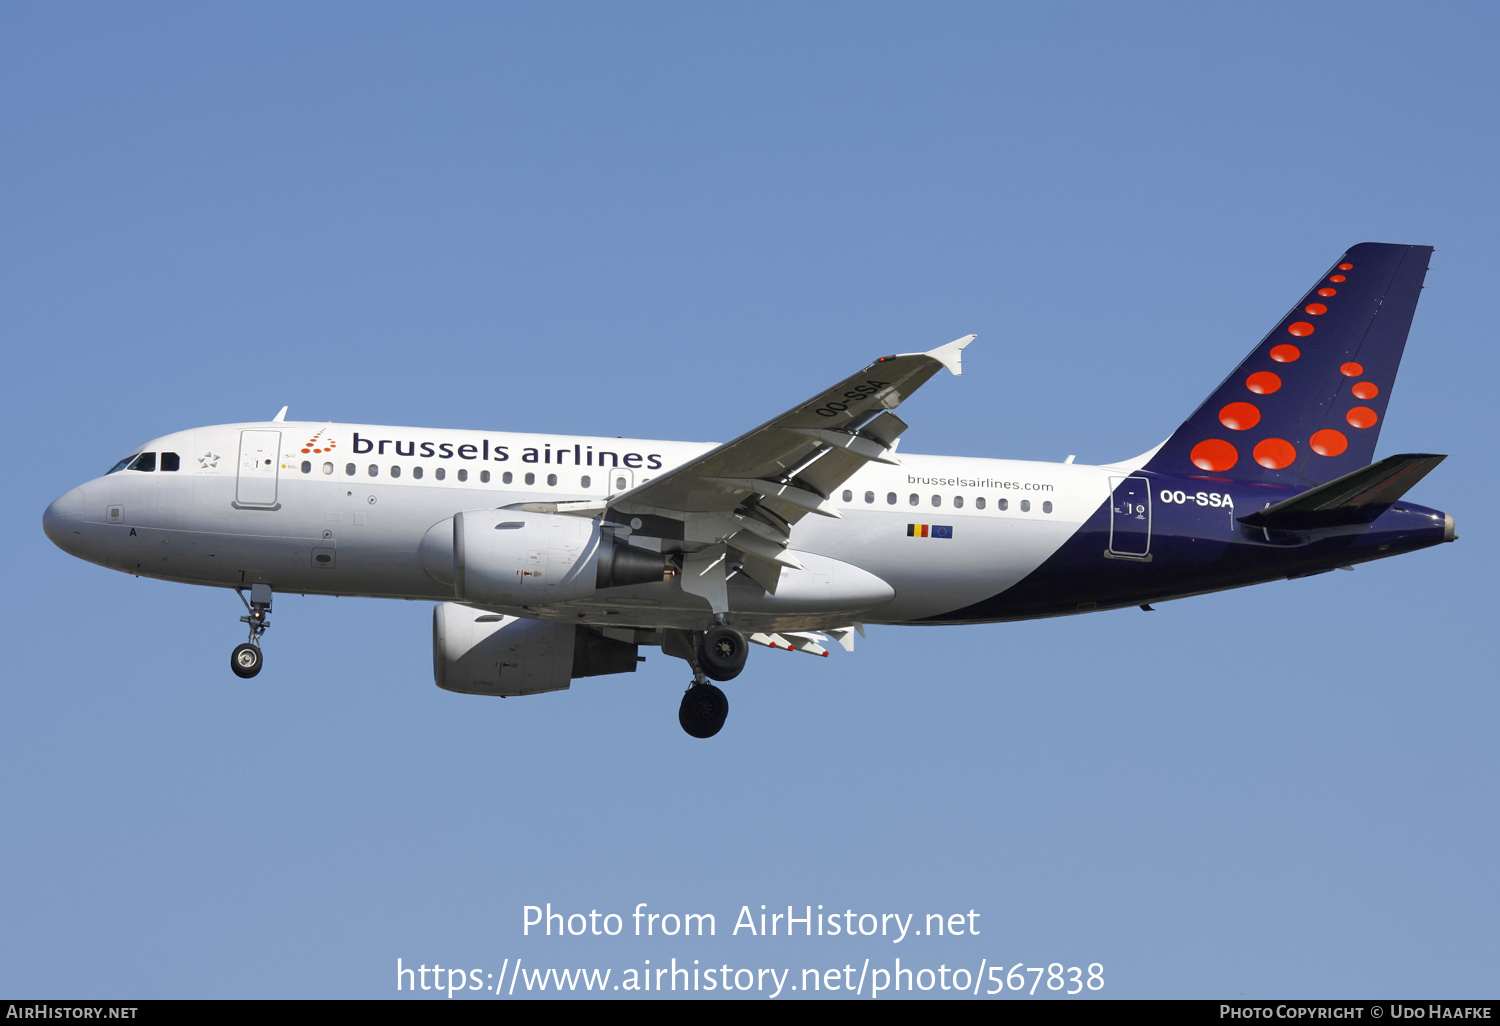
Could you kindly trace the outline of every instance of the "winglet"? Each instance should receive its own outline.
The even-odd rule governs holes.
[[[936,360],[956,376],[961,375],[962,371],[961,362],[962,350],[976,338],[976,334],[970,334],[923,354]]]
[[[276,416],[272,420],[273,423],[277,423],[284,422],[288,410],[288,406],[283,406]]]

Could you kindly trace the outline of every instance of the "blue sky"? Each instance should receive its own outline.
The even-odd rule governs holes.
[[[6,745],[0,748],[0,992],[27,997],[395,997],[395,965],[639,968],[669,961],[779,968],[1103,964],[1107,997],[1493,997],[1497,850],[1491,455],[1496,141],[1495,11],[1487,5],[265,4],[9,4],[0,15],[6,431],[19,445],[3,512]],[[975,331],[962,379],[937,378],[903,410],[906,451],[1106,463],[1164,439],[1343,249],[1362,240],[1437,246],[1378,453],[1451,453],[1411,497],[1456,516],[1458,544],[1336,574],[1126,612],[969,628],[885,629],[825,660],[758,651],[730,692],[730,725],[709,744],[687,739],[674,720],[686,668],[657,654],[633,677],[587,679],[565,694],[498,702],[445,694],[431,684],[428,604],[280,597],[262,676],[242,684],[224,663],[243,633],[234,595],[121,576],[63,555],[40,532],[41,509],[145,440],[183,427],[267,418],[286,403],[291,418],[718,441],[744,431],[885,352],[922,350]],[[979,912],[980,935],[906,940],[729,936],[741,906],[883,913]],[[523,937],[522,907],[547,902],[563,911],[715,913],[714,939]]]

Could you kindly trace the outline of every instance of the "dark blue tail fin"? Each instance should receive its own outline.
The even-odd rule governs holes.
[[[1368,243],[1355,246],[1342,256],[1236,369],[1152,456],[1143,469],[1176,476],[1212,476],[1241,481],[1304,487],[1330,481],[1372,463],[1375,448],[1431,254],[1432,247]]]

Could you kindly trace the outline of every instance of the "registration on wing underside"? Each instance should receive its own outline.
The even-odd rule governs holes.
[[[693,461],[663,474],[616,499],[612,505],[622,511],[731,512],[752,496],[790,525],[810,512],[826,512],[820,508],[835,489],[870,461],[898,463],[890,449],[907,425],[891,412],[942,367],[960,371],[959,353],[974,337],[968,336],[928,353],[884,357],[798,406]]]

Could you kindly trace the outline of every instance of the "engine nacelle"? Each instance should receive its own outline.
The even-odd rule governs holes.
[[[492,614],[455,603],[443,603],[435,607],[433,625],[434,680],[440,688],[461,693],[510,697],[566,689],[573,678],[636,671],[638,646],[602,636],[577,625],[548,623]]]
[[[666,571],[665,558],[618,541],[595,520],[582,517],[499,509],[463,511],[452,518],[450,529],[441,523],[429,530],[421,545],[422,564],[434,579],[453,584],[456,597],[469,603],[506,606],[546,605],[586,597],[601,589],[662,581]],[[451,549],[444,553],[444,541],[451,536]]]

